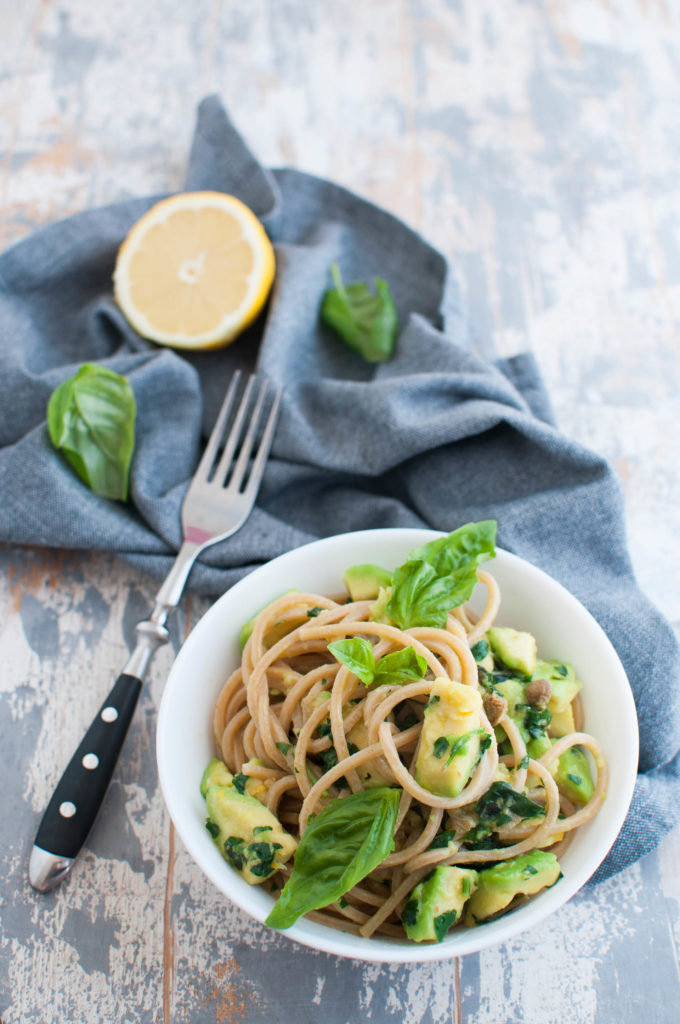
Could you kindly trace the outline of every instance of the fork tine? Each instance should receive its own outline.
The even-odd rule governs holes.
[[[233,400],[242,372],[238,369],[233,375],[207,444],[196,471],[195,478],[206,479],[209,475],[216,457],[230,411]]]
[[[242,426],[248,406],[250,397],[255,383],[255,377],[251,375],[248,380],[231,428],[225,442],[225,446],[213,475],[213,482],[223,485],[238,443]]]
[[[249,496],[254,495],[258,490],[273,440],[283,388],[279,387],[275,393],[266,425],[256,454],[253,463],[250,476],[244,492]]]
[[[250,420],[247,432],[244,438],[228,484],[229,489],[239,490],[244,480],[261,415],[268,389],[268,381],[262,380],[255,405]]]

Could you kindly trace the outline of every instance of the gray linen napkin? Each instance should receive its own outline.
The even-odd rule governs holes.
[[[500,544],[552,574],[587,606],[614,642],[634,689],[640,724],[640,771],[632,808],[619,840],[595,878],[607,877],[651,850],[680,817],[680,652],[672,630],[637,587],[627,553],[620,488],[610,467],[598,456],[558,433],[536,365],[529,354],[491,364],[472,352],[465,325],[455,305],[448,306],[444,258],[401,222],[336,185],[293,170],[265,171],[250,154],[215,96],[201,103],[185,188],[221,190],[239,195],[262,219],[276,246],[277,278],[267,311],[247,333],[225,350],[186,357],[144,341],[130,328],[114,303],[110,281],[117,248],[132,224],[158,197],[126,201],[78,215],[39,231],[0,256],[0,540],[13,543],[116,551],[160,580],[167,573],[180,541],[179,508],[204,436],[209,432],[233,368],[255,368],[286,387],[282,416],[258,503],[246,526],[227,543],[208,552],[191,575],[190,586],[200,593],[218,595],[257,565],[314,538],[364,528],[420,525],[448,531],[471,519],[497,518]],[[85,361],[99,361],[130,378],[139,409],[129,505],[104,500],[92,495],[50,447],[44,418],[51,390]],[[376,367],[367,364],[318,323],[319,304],[332,261],[338,261],[347,281],[384,277],[390,284],[402,324],[395,358]]]

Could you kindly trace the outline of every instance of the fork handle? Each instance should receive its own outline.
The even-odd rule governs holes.
[[[36,890],[45,892],[57,885],[70,870],[88,835],[101,807],[138,701],[142,679],[124,672],[118,678],[94,719],[60,779],[44,814],[36,836],[29,863],[29,881]]]
[[[30,855],[28,873],[30,883],[38,892],[46,892],[58,885],[69,872],[89,833],[100,810],[137,704],[143,681],[156,649],[170,639],[164,624],[171,607],[157,600],[151,618],[136,625],[137,643],[124,669],[100,708],[59,781],[42,819]]]

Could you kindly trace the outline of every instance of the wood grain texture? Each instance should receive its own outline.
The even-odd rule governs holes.
[[[460,302],[482,352],[510,353],[530,346],[543,370],[562,429],[609,458],[619,471],[626,493],[631,553],[642,587],[680,628],[680,430],[680,103],[680,10],[671,2],[538,0],[325,0],[175,3],[0,0],[0,249],[48,221],[119,198],[181,188],[197,100],[218,91],[255,152],[270,166],[293,165],[355,189],[422,231],[448,258],[452,272],[451,302]],[[4,766],[0,800],[3,934],[0,949],[1,1022],[127,1021],[131,1024],[272,1024],[276,1022],[475,1024],[671,1024],[679,1018],[680,834],[669,836],[658,853],[594,889],[586,889],[537,931],[460,962],[402,967],[343,961],[304,949],[260,927],[220,897],[194,866],[171,829],[157,781],[154,753],[156,711],[173,652],[158,654],[105,806],[74,876],[56,893],[37,899],[25,880],[26,857],[40,814],[67,759],[127,655],[135,623],[149,611],[154,584],[121,562],[102,555],[9,549],[1,552],[0,721]],[[174,650],[207,605],[191,599],[171,621]]]

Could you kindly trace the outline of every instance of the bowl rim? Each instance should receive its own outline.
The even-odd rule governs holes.
[[[410,943],[392,940],[381,936],[365,939],[301,918],[290,928],[277,934],[313,949],[360,961],[410,963],[445,960],[479,951],[502,943],[544,920],[571,899],[597,870],[617,838],[629,809],[637,774],[639,739],[636,709],[631,687],[618,655],[603,629],[581,602],[553,577],[526,560],[502,548],[496,547],[497,558],[522,567],[522,571],[558,590],[563,601],[586,620],[597,636],[616,676],[621,709],[627,725],[626,741],[631,754],[624,767],[623,777],[617,776],[616,790],[607,794],[608,810],[614,805],[613,824],[595,845],[586,869],[575,870],[571,878],[562,877],[559,884],[541,892],[535,899],[498,920],[455,934],[455,948],[446,940],[438,944]],[[432,539],[445,536],[447,532],[415,527],[396,527],[354,531],[319,539],[290,550],[254,569],[218,598],[200,618],[184,641],[169,672],[159,708],[156,739],[156,756],[162,793],[174,827],[195,864],[228,899],[255,920],[264,923],[266,915],[224,884],[232,875],[219,873],[206,864],[195,828],[169,778],[169,767],[173,753],[169,745],[168,726],[172,719],[173,702],[186,686],[183,676],[185,664],[191,661],[204,636],[208,636],[223,616],[223,610],[247,585],[249,589],[274,571],[333,548],[357,545],[380,538],[404,545],[405,551]],[[238,634],[240,618],[233,631],[225,634],[225,647]]]

